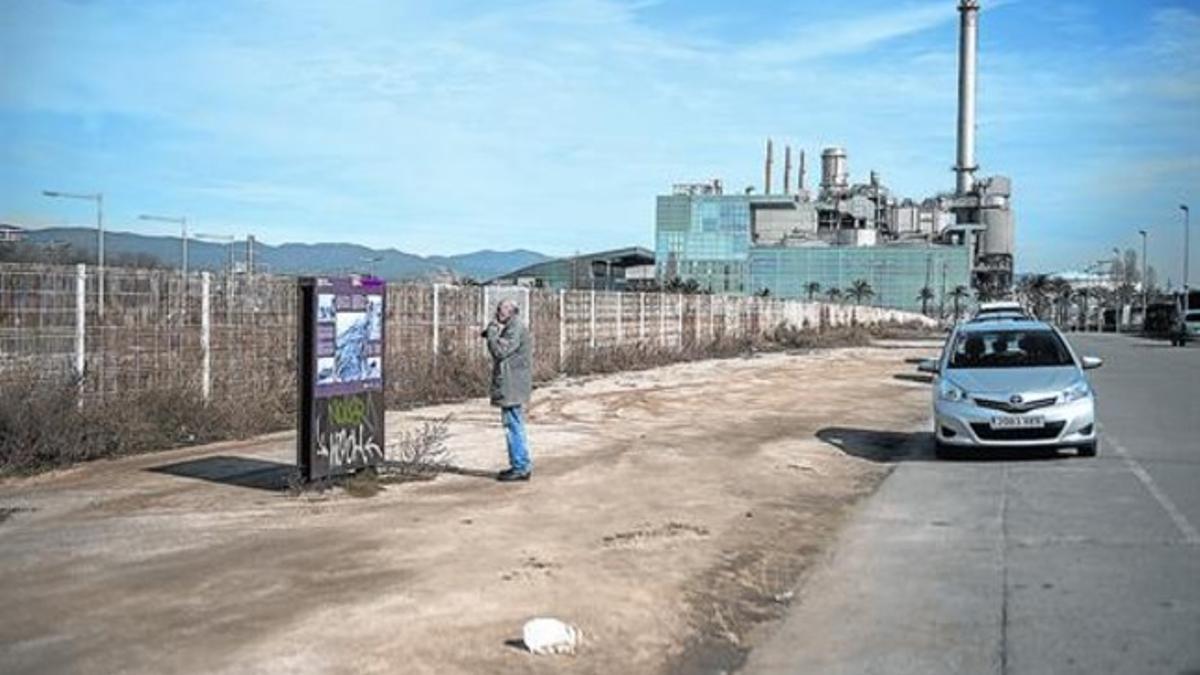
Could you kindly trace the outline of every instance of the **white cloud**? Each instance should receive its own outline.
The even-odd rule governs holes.
[[[53,161],[110,181],[126,175],[131,199],[141,190],[229,221],[256,222],[285,238],[327,237],[331,222],[345,238],[427,252],[523,246],[561,253],[651,240],[654,196],[675,181],[720,176],[731,186],[760,182],[761,141],[769,135],[815,154],[823,143],[847,145],[856,177],[874,168],[900,193],[921,196],[952,183],[955,62],[954,3],[938,0],[889,9],[845,7],[830,19],[812,20],[798,13],[766,36],[726,36],[715,19],[704,32],[647,22],[644,3],[535,1],[484,6],[449,2],[357,2],[353,11],[338,3],[279,1],[232,5],[27,3],[2,5],[0,21],[23,29],[0,31],[0,108],[92,121],[100,133],[121,138],[119,150],[90,143],[60,143]],[[1116,194],[1099,190],[1093,177],[1116,174],[1131,156],[1175,157],[1179,148],[1157,148],[1154,138],[1179,136],[1200,84],[1179,62],[1196,56],[1196,13],[1183,9],[1158,12],[1147,39],[1088,64],[1048,58],[1048,50],[981,53],[980,158],[986,170],[1014,175],[1023,241],[1033,242],[1047,217],[1088,226],[1070,200],[1105,203]],[[1087,13],[1061,18],[1087,34]],[[1128,115],[1155,125],[1153,132],[1129,125]],[[1000,12],[986,3],[984,31]],[[1033,246],[1027,260],[1049,259]],[[32,138],[24,148],[52,147]]]

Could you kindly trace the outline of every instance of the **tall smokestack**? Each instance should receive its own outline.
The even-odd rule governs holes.
[[[790,194],[791,186],[790,180],[791,176],[792,163],[791,158],[792,158],[790,145],[785,146],[785,161],[783,183],[784,194]]]
[[[977,168],[975,160],[975,132],[976,66],[979,0],[961,0],[958,9],[960,13],[959,73],[958,84],[958,116],[957,163],[955,168],[957,175],[957,194],[969,193],[974,186],[974,174]]]
[[[771,194],[772,165],[773,159],[773,147],[771,139],[768,139],[766,149],[764,187],[764,194]]]
[[[802,194],[806,188],[806,162],[805,151],[801,148],[799,155],[799,162],[797,188],[798,192]]]

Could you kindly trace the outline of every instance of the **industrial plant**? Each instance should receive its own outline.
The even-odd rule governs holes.
[[[947,294],[962,286],[992,297],[1004,294],[1012,284],[1014,226],[1011,205],[1011,182],[1006,176],[979,176],[975,156],[976,64],[979,0],[960,0],[956,189],[921,199],[896,196],[873,170],[865,182],[851,182],[850,154],[841,147],[825,147],[820,154],[820,182],[810,191],[806,151],[799,149],[794,166],[792,147],[783,147],[782,180],[775,184],[775,143],[767,141],[761,194],[750,188],[728,195],[721,180],[674,184],[671,194],[658,196],[656,218],[656,266],[659,279],[695,280],[703,289],[724,293],[765,293],[780,297],[803,297],[846,288],[859,279],[872,285],[873,304],[910,309],[923,308],[931,302],[944,305]]]

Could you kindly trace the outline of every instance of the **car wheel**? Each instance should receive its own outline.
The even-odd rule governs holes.
[[[1078,446],[1077,452],[1080,457],[1095,457],[1098,452],[1099,439],[1092,442]]]
[[[950,460],[957,459],[961,456],[959,449],[954,446],[947,444],[935,439],[935,455],[938,459],[945,460]]]

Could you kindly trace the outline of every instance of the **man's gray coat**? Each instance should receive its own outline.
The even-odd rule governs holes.
[[[487,331],[487,345],[493,361],[490,395],[492,404],[499,407],[508,407],[528,404],[531,395],[532,383],[532,341],[527,329],[519,316],[514,316],[503,326],[496,323],[489,324]]]

